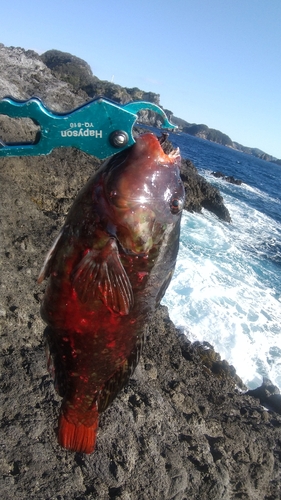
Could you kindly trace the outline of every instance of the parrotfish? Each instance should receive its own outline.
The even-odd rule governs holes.
[[[137,365],[142,348],[145,330],[150,315],[159,304],[172,277],[178,252],[181,214],[185,195],[179,172],[180,154],[178,149],[166,155],[157,137],[149,132],[137,137],[134,145],[108,159],[82,189],[73,204],[58,236],[48,254],[38,280],[49,279],[41,306],[41,316],[47,324],[46,333],[49,352],[48,366],[54,377],[56,390],[63,399],[59,416],[58,439],[60,445],[69,450],[90,454],[94,450],[100,413],[104,411],[127,382]]]

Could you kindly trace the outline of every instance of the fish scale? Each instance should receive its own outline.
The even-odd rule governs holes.
[[[63,398],[59,420],[58,439],[62,446],[73,451],[90,453],[94,450],[100,413],[105,410],[125,384],[137,365],[143,344],[145,328],[150,315],[159,304],[171,279],[175,265],[179,243],[181,211],[184,204],[184,189],[179,175],[180,151],[175,151],[168,155],[164,153],[159,141],[153,134],[148,133],[140,136],[132,147],[108,160],[81,190],[71,208],[64,225],[49,253],[39,277],[39,282],[49,278],[41,308],[42,319],[48,324],[46,337],[50,347],[50,370],[55,378],[55,386]]]

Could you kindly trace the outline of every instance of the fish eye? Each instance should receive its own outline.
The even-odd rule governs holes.
[[[184,204],[183,199],[177,198],[171,198],[170,203],[170,209],[172,214],[176,214],[182,211]]]

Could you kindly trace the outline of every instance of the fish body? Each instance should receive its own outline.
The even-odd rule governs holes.
[[[178,150],[166,155],[154,134],[144,134],[138,138],[133,146],[109,159],[89,181],[79,193],[70,210],[60,234],[48,254],[38,280],[49,278],[41,309],[41,316],[48,326],[46,335],[49,348],[49,370],[54,373],[56,389],[63,398],[59,420],[58,441],[64,447],[77,452],[91,453],[94,449],[98,425],[99,414],[104,411],[127,381],[137,364],[142,346],[145,326],[149,316],[159,304],[172,277],[178,251],[181,213],[184,202],[184,190],[179,173],[180,156]]]

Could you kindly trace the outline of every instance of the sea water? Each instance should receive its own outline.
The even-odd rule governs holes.
[[[281,388],[281,196],[280,192],[281,180],[281,167],[220,145],[184,134],[170,134],[169,139],[176,146],[180,146],[182,158],[189,158],[198,169],[199,173],[220,190],[232,219],[231,224],[219,220],[216,216],[205,210],[200,214],[184,212],[182,219],[180,248],[174,276],[162,303],[168,306],[171,319],[179,327],[183,329],[190,340],[208,341],[220,355],[235,367],[237,373],[249,388],[254,388],[261,384],[264,376]],[[228,183],[211,175],[211,171],[219,171],[244,181],[241,186]]]

